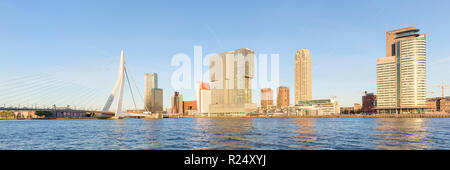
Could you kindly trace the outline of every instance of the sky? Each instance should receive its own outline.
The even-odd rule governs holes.
[[[0,66],[2,70],[0,74],[0,104],[37,103],[83,105],[88,102],[91,107],[102,107],[116,82],[120,51],[125,50],[126,62],[141,92],[143,92],[144,74],[156,72],[159,77],[159,87],[164,89],[164,107],[169,107],[174,90],[171,84],[171,76],[178,67],[170,65],[174,54],[185,53],[193,59],[194,45],[202,46],[203,54],[220,53],[242,48],[254,50],[256,54],[279,54],[280,85],[290,87],[291,105],[294,98],[294,57],[297,50],[304,48],[310,49],[312,61],[312,95],[314,99],[329,98],[335,95],[341,106],[351,106],[355,103],[360,103],[364,91],[376,92],[376,59],[385,56],[385,35],[387,31],[410,26],[415,26],[427,35],[427,81],[429,97],[441,95],[440,88],[435,86],[445,82],[450,85],[450,14],[448,10],[450,1],[446,0],[340,0],[304,1],[226,0],[159,1],[91,0],[0,0]],[[184,100],[195,100],[194,90],[181,90]],[[259,89],[254,89],[253,101],[259,103]],[[133,107],[129,94],[126,101],[126,107]]]

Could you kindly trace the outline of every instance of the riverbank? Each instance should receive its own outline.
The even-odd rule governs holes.
[[[0,134],[2,143],[0,150],[105,150],[203,150],[207,149],[216,150],[295,150],[299,149],[308,150],[372,150],[379,149],[408,150],[431,150],[450,149],[450,145],[448,129],[450,122],[445,118],[413,118],[409,119],[389,118],[354,118],[332,119],[321,118],[317,119],[311,118],[267,119],[260,118],[250,119],[243,118],[239,119],[229,118],[219,119],[205,118],[203,119],[167,119],[149,120],[137,119],[103,120],[98,119],[86,120],[11,121],[0,121]]]
[[[362,114],[342,115],[334,115],[312,116],[307,116],[287,115],[259,115],[237,116],[204,116],[182,115],[171,115],[163,117],[165,118],[450,118],[450,114],[442,113],[431,113],[427,114],[374,114],[370,115],[366,114]]]
[[[59,119],[97,119],[93,117],[78,117],[70,118],[72,117],[58,118],[53,118],[55,117],[47,118],[23,118],[7,117],[0,117],[0,120],[44,120]]]
[[[440,113],[438,114],[379,114],[365,115],[361,114],[345,115],[335,115],[313,116],[308,116],[286,115],[262,115],[240,116],[204,116],[184,115],[167,115],[163,116],[143,117],[129,117],[127,118],[146,119],[155,119],[172,118],[176,119],[187,118],[450,118],[450,114]],[[4,117],[0,117],[0,120],[41,120],[39,119],[31,119]],[[97,119],[94,117],[77,117],[75,118],[42,118],[45,119]]]

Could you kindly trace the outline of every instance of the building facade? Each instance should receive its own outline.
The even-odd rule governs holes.
[[[377,106],[376,108],[379,113],[422,113],[426,107],[426,34],[416,34],[420,31],[414,27],[409,27],[391,31],[386,33],[386,57],[377,59]]]
[[[362,105],[358,103],[354,103],[354,111],[358,113],[360,113],[362,109]]]
[[[436,97],[434,98],[427,98],[426,101],[427,108],[424,110],[429,113],[437,113],[435,112],[444,113],[450,113],[450,97]]]
[[[174,92],[174,96],[172,96],[172,105],[171,110],[172,108],[172,114],[183,113],[183,96],[178,92]]]
[[[160,88],[155,88],[157,89],[152,89],[151,93],[152,97],[152,100],[150,110],[153,113],[158,113],[163,111],[163,90]]]
[[[151,74],[147,73],[144,76],[144,109],[145,111],[154,113],[157,112],[162,112],[163,110],[163,90],[159,88],[158,87],[158,77],[156,73]]]
[[[297,113],[300,113],[301,116],[324,116],[335,115],[339,115],[341,111],[338,102],[332,99],[320,99],[316,100],[304,100],[298,101],[296,105],[295,106],[296,111],[297,109]]]
[[[254,77],[254,51],[247,48],[242,48],[234,51],[222,53],[217,55],[211,56],[210,59],[211,101],[209,112],[211,113],[246,112],[249,106],[254,107],[252,106],[257,105],[252,103],[252,86],[251,82]]]
[[[261,89],[261,108],[268,108],[273,106],[273,93],[272,89],[268,88],[265,88]]]
[[[290,101],[289,88],[284,86],[281,86],[277,88],[277,107],[278,109],[282,109],[290,106]]]
[[[186,115],[192,115],[197,112],[198,112],[197,105],[197,101],[193,100],[195,101],[183,101],[183,113]]]
[[[450,97],[445,97],[444,99],[440,100],[440,111],[447,113],[450,113]]]
[[[211,102],[211,90],[210,88],[209,83],[203,82],[197,82],[196,85],[196,95],[198,112],[203,113],[209,113],[209,109]]]
[[[376,112],[375,108],[377,104],[376,100],[376,95],[375,95],[372,93],[367,93],[367,90],[364,95],[363,97],[362,95],[362,107],[361,112],[364,113],[376,113]]]
[[[295,58],[295,103],[302,100],[312,100],[312,88],[311,59],[311,55],[309,50],[307,49],[302,49],[297,51]]]

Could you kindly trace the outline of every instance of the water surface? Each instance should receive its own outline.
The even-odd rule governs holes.
[[[0,120],[0,150],[18,149],[35,150],[39,149],[50,150],[72,150],[85,149],[89,150],[146,149],[166,149],[170,150],[189,149],[266,149],[270,150],[325,149],[421,149],[450,149],[450,118],[404,118],[400,119],[390,118],[383,119],[371,118],[273,118],[269,119],[259,118],[250,119],[246,118],[214,119],[201,118],[197,119],[133,119],[111,120],[86,119],[80,120]]]

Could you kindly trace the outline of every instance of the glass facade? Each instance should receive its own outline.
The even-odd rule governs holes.
[[[399,54],[400,66],[399,70],[400,72],[400,91],[399,102],[400,106],[405,107],[426,107],[426,42],[424,37],[419,37],[400,41],[400,56]]]
[[[380,107],[395,107],[396,105],[396,84],[397,86],[396,78],[397,74],[396,73],[396,64],[395,60],[391,60],[381,64],[377,64],[377,106]]]
[[[392,46],[388,45],[391,49],[394,56],[388,56],[377,60],[377,108],[379,113],[421,113],[426,106],[426,37],[423,33],[422,35],[414,34],[419,31],[415,28],[410,31],[397,33],[394,39],[387,42],[393,42]],[[391,33],[388,32],[389,37],[387,39],[391,38],[390,35],[395,34],[396,30]]]

